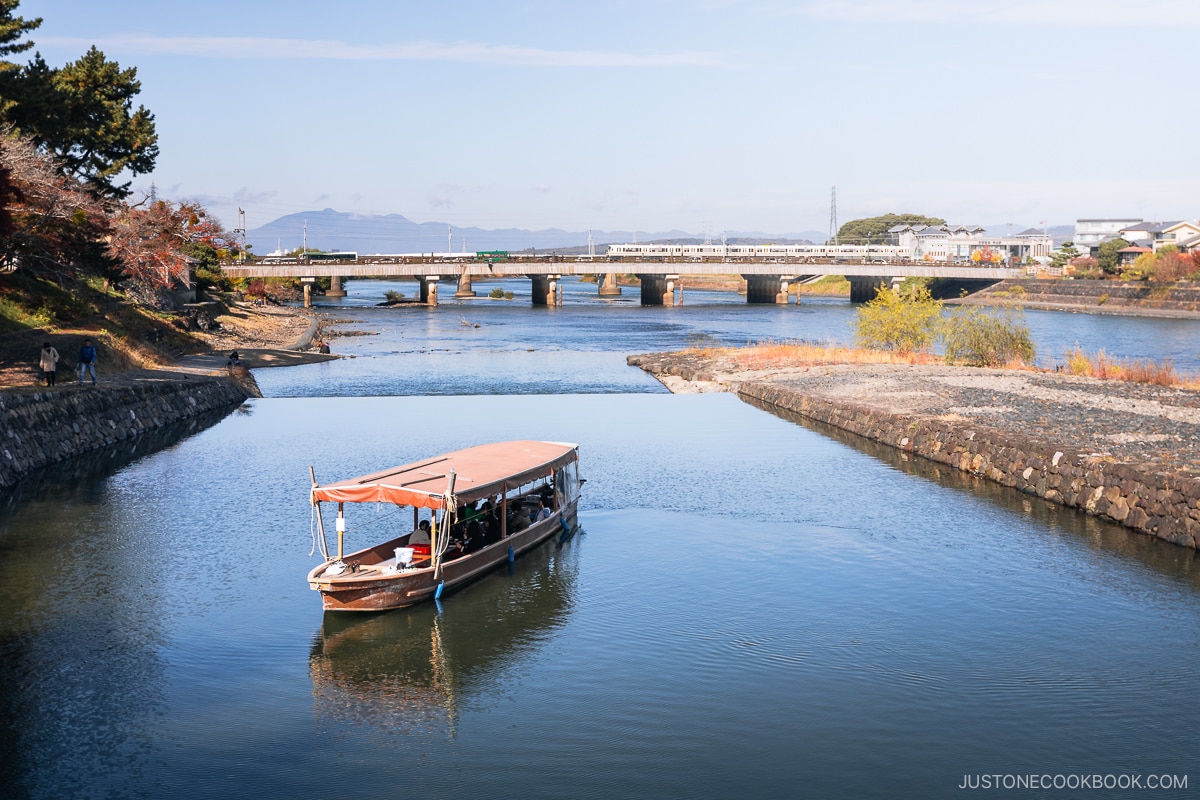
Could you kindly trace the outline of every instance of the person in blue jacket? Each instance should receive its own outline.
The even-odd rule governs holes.
[[[97,382],[95,369],[95,365],[97,358],[97,350],[92,344],[90,339],[85,339],[79,352],[78,361],[79,384],[83,385],[85,373],[90,372],[91,380],[94,386]]]

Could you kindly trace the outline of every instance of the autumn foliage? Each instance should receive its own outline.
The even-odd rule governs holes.
[[[194,269],[200,265],[219,275],[218,259],[228,254],[232,239],[197,203],[177,203],[148,198],[132,201],[129,177],[151,173],[159,152],[153,114],[134,102],[141,89],[135,68],[122,68],[93,46],[80,59],[54,69],[37,54],[24,66],[5,59],[34,46],[26,37],[40,26],[42,19],[17,17],[18,0],[0,0],[0,272],[21,272],[70,290],[93,276],[103,277],[106,289],[114,284],[133,298],[157,307],[174,305],[173,291],[192,287]]]

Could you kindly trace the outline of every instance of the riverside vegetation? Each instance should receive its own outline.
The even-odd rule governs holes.
[[[711,347],[700,343],[682,352],[680,356],[725,360],[738,370],[750,371],[843,364],[894,364],[925,365],[940,364],[1037,371],[1035,346],[1020,309],[959,306],[948,313],[919,281],[904,284],[898,292],[882,287],[876,297],[859,309],[855,325],[857,347],[799,342],[762,341],[743,347]],[[1074,347],[1064,353],[1061,360],[1047,369],[1083,377],[1200,389],[1200,376],[1180,374],[1170,361],[1110,359],[1102,349],[1093,355]],[[933,351],[939,342],[944,347],[941,356]]]

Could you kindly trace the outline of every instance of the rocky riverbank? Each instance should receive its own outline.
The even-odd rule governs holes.
[[[667,353],[632,356],[627,361],[657,376],[671,391],[733,391],[745,400],[821,422],[1052,501],[1115,521],[1129,528],[1193,549],[1200,545],[1200,391],[1093,379],[1055,373],[939,366],[883,365],[832,365],[751,371],[739,370],[731,358]]]

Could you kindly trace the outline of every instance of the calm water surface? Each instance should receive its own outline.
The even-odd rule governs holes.
[[[589,393],[664,391],[657,381],[625,364],[627,354],[679,349],[697,344],[738,345],[765,340],[851,343],[855,308],[843,298],[805,298],[800,306],[749,305],[736,293],[687,291],[683,308],[641,308],[636,290],[628,288],[619,300],[599,300],[594,285],[565,281],[563,308],[530,308],[528,279],[478,284],[479,299],[454,302],[450,284],[443,285],[444,301],[436,310],[418,306],[389,309],[375,307],[389,288],[412,294],[412,284],[377,281],[349,281],[346,302],[332,311],[347,332],[362,334],[334,339],[334,351],[356,358],[274,372],[262,371],[256,376],[267,397],[416,394]],[[1169,360],[1183,373],[1200,373],[1200,321],[1107,316],[1031,311],[1025,316],[1043,365],[1061,363],[1068,348],[1081,348],[1093,354],[1103,349],[1111,358]],[[494,301],[483,297],[495,284],[515,293],[512,301]]]
[[[624,353],[653,350],[701,334],[736,340],[752,310],[717,303],[712,309],[569,308],[558,311],[470,306],[403,310],[392,327],[371,307],[342,309],[379,335],[336,339],[336,350],[361,356],[311,367],[255,373],[268,396],[166,449],[77,481],[41,483],[0,504],[1,796],[43,798],[251,798],[508,797],[516,798],[957,797],[964,774],[1188,774],[1200,717],[1200,567],[1193,552],[1147,540],[1033,499],[766,413],[726,395],[673,396],[624,362]],[[307,468],[326,481],[486,440],[527,437],[580,442],[585,485],[581,532],[430,606],[370,616],[324,615],[303,577],[313,563]],[[375,540],[393,519],[380,507],[349,532],[351,546]],[[802,316],[841,313],[771,308],[757,318],[784,327]],[[1009,791],[1005,796],[1071,797],[1078,793]],[[1153,797],[1192,797],[1193,791],[1154,791]],[[1102,789],[1087,797],[1141,796]]]

